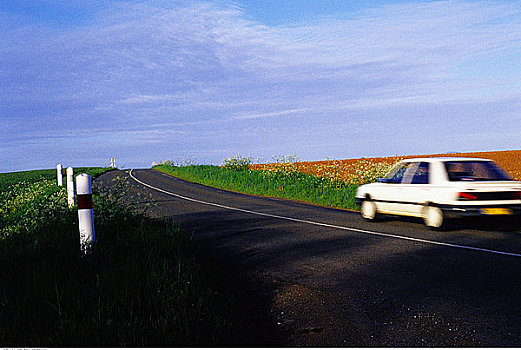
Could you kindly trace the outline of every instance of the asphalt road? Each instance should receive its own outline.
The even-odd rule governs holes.
[[[154,216],[171,218],[233,268],[242,271],[242,276],[255,282],[269,302],[270,325],[265,326],[264,335],[277,331],[285,337],[281,345],[352,346],[521,346],[521,233],[498,229],[495,222],[454,222],[448,230],[439,232],[426,229],[420,220],[390,217],[374,223],[367,223],[360,218],[359,213],[322,207],[284,200],[238,194],[186,182],[153,170],[133,170],[131,183],[135,192],[149,193],[156,204],[152,212]],[[119,173],[110,171],[96,180],[107,183]]]

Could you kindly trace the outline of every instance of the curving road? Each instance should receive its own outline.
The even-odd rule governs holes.
[[[427,230],[417,219],[387,218],[377,223],[366,223],[356,212],[320,207],[291,201],[238,194],[186,182],[154,170],[132,170],[130,174],[133,191],[149,193],[156,204],[152,215],[171,218],[189,232],[193,232],[196,239],[243,273],[244,278],[252,279],[270,301],[269,312],[277,330],[286,337],[281,345],[352,346],[521,346],[521,233],[496,229],[496,224],[489,222],[453,223],[449,230],[440,232]],[[109,172],[96,179],[107,183],[120,172]]]

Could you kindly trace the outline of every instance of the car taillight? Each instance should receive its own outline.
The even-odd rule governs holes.
[[[482,201],[503,200],[517,200],[521,199],[521,191],[503,191],[499,192],[458,192],[458,200],[478,200]]]
[[[476,200],[477,198],[478,197],[470,193],[466,192],[459,192],[458,195],[458,200]]]

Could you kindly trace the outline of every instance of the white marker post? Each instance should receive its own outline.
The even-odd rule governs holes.
[[[86,174],[81,174],[76,177],[76,186],[78,210],[80,241],[81,249],[85,254],[95,241],[94,218],[93,211],[92,198],[91,177]]]
[[[72,167],[68,167],[66,171],[67,181],[67,190],[68,204],[69,208],[73,207],[75,203],[74,196],[74,181],[73,176],[74,172]]]
[[[57,183],[60,188],[63,184],[62,167],[61,163],[60,165],[59,163],[57,166]]]

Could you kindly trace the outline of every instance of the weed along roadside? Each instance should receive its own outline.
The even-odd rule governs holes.
[[[286,158],[281,158],[278,163],[261,166],[251,164],[251,158],[239,157],[233,157],[224,161],[224,166],[197,165],[181,166],[174,166],[170,161],[152,168],[185,180],[227,190],[250,194],[295,200],[331,207],[356,210],[360,209],[355,201],[356,190],[359,185],[373,181],[378,177],[383,176],[394,163],[389,162],[367,167],[367,171],[357,173],[347,179],[343,179],[333,176],[319,176],[301,171],[295,158],[288,162]]]
[[[56,169],[38,171],[0,174],[0,345],[7,347],[56,347],[65,346],[92,347],[96,346],[113,347],[192,346],[233,345],[237,335],[231,326],[234,312],[230,289],[231,282],[226,274],[208,262],[198,259],[200,255],[190,236],[168,221],[153,220],[137,211],[137,198],[133,198],[125,190],[124,179],[119,177],[116,184],[93,186],[93,209],[95,220],[96,243],[90,254],[83,255],[78,248],[78,215],[76,206],[69,207],[66,188],[56,185]],[[77,173],[86,173],[94,177],[108,170],[104,168],[75,169]]]

